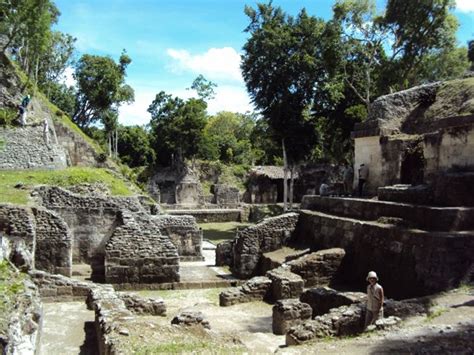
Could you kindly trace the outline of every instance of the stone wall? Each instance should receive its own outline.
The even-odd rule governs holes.
[[[168,236],[177,249],[179,255],[182,259],[188,257],[195,257],[202,258],[201,248],[202,246],[202,231],[198,226],[194,217],[190,216],[181,216],[160,215],[152,217],[152,220],[157,226],[162,234]]]
[[[70,160],[70,164],[74,166],[101,167],[105,164],[97,162],[97,156],[98,154],[80,133],[76,132],[70,128],[55,120],[54,125],[58,142],[68,154]]]
[[[72,253],[73,263],[89,263],[92,267],[92,278],[101,282],[104,278],[104,268],[105,246],[116,227],[122,223],[120,216],[120,212],[122,208],[134,211],[139,211],[143,209],[137,198],[126,198],[112,197],[104,195],[84,195],[73,193],[63,188],[48,186],[42,186],[35,190],[37,203],[46,207],[58,213],[64,220],[68,226],[73,236]]]
[[[344,283],[360,289],[365,283],[365,278],[368,270],[376,270],[388,297],[403,298],[430,294],[456,286],[466,277],[469,269],[474,263],[474,257],[471,251],[474,250],[474,235],[469,232],[458,233],[442,232],[426,232],[419,230],[402,228],[397,226],[328,215],[320,212],[302,211],[292,239],[292,243],[315,250],[337,247],[342,248],[347,252],[341,267],[341,273]]]
[[[105,248],[105,280],[109,283],[129,283],[133,284],[144,283],[158,283],[179,281],[179,257],[177,249],[168,236],[162,235],[157,227],[148,214],[144,213],[132,213],[123,209],[122,214],[123,224],[115,229]]]
[[[301,207],[303,209],[315,210],[336,215],[349,217],[357,219],[375,221],[382,217],[394,217],[402,219],[412,226],[426,230],[445,231],[470,230],[474,229],[474,208],[447,208],[428,206],[421,206],[409,204],[396,203],[388,201],[382,201],[362,199],[349,199],[334,197],[304,196]],[[387,187],[382,190],[389,190]]]
[[[71,258],[71,251],[72,237],[65,223],[59,215],[43,208],[36,208],[22,207],[4,204],[0,206],[0,233],[14,240],[22,240],[25,244],[26,250],[32,257],[31,266],[39,269],[70,276],[72,263]]]
[[[177,210],[169,210],[165,213],[169,213],[171,215],[178,216],[189,215],[194,217],[198,223],[216,223],[220,222],[241,221],[241,215],[242,211],[239,209],[199,209],[201,210],[193,209],[181,209]]]
[[[72,256],[72,235],[65,222],[54,212],[43,209],[34,208],[33,212],[35,216],[36,243],[35,254],[35,266],[37,269],[68,276],[71,276]]]
[[[43,130],[41,126],[29,126],[27,127],[10,128],[8,127],[0,127],[0,141],[4,142],[0,151],[0,169],[59,169],[67,167],[67,156],[65,151],[59,146],[54,144],[54,140],[50,140],[49,146],[46,145],[43,136]]]
[[[259,264],[262,254],[282,247],[290,236],[295,227],[298,217],[298,213],[289,213],[278,216],[265,219],[257,225],[248,227],[242,230],[238,231],[233,244],[233,263],[232,270],[238,277],[247,278],[255,276],[259,269]]]

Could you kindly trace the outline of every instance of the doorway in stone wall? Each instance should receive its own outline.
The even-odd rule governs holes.
[[[400,176],[400,180],[402,184],[418,185],[423,183],[424,179],[424,175],[425,161],[424,157],[423,148],[419,142],[411,145],[405,150],[402,159]]]

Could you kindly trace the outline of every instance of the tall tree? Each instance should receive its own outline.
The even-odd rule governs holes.
[[[73,117],[73,121],[81,127],[85,127],[92,123],[101,119],[103,113],[110,109],[117,110],[120,104],[133,102],[134,98],[134,91],[130,86],[125,84],[125,70],[131,59],[123,52],[117,65],[112,58],[86,54],[82,56],[78,62],[74,76],[78,86],[76,110]]]
[[[185,101],[180,98],[171,96],[162,91],[158,93],[148,109],[152,117],[151,122],[151,127],[153,138],[153,144],[157,158],[157,162],[163,165],[171,164],[173,156],[177,158],[181,161],[186,158],[193,158],[198,152],[203,132],[206,122],[206,110],[207,106],[206,102],[201,99],[191,98]]]
[[[287,184],[286,180],[288,170],[293,172],[297,163],[307,155],[316,139],[314,123],[304,114],[313,103],[316,92],[324,87],[327,72],[324,66],[324,59],[327,49],[322,45],[325,28],[324,21],[308,15],[305,10],[301,11],[296,18],[287,15],[279,8],[270,4],[258,4],[257,10],[247,6],[244,11],[251,21],[245,31],[251,35],[245,44],[241,67],[247,89],[255,105],[261,112],[275,136],[279,139],[282,145],[284,157],[288,157],[288,162],[284,158],[285,180],[284,186],[286,193]],[[287,196],[285,192],[284,200],[286,209]]]

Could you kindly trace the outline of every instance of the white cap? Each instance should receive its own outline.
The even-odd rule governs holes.
[[[367,276],[366,280],[368,280],[370,278],[376,278],[374,279],[378,280],[378,277],[375,271],[370,271]]]

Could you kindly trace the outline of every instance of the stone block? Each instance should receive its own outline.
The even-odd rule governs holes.
[[[293,326],[299,324],[305,320],[311,319],[312,311],[311,307],[308,304],[301,302],[297,299],[287,299],[278,301],[273,307],[272,314],[272,329],[274,334],[279,335],[284,335],[292,325]]]
[[[366,294],[358,292],[341,292],[328,288],[323,288],[314,288],[307,290],[301,295],[300,300],[310,305],[314,316],[328,313],[330,309],[339,307],[345,305],[350,305],[354,303],[366,303]]]
[[[219,302],[220,306],[228,306],[236,304],[267,299],[269,295],[271,288],[272,281],[266,277],[254,277],[246,282],[241,286],[236,288],[232,288],[224,291],[219,295]]]
[[[204,315],[200,312],[192,311],[183,311],[172,319],[171,324],[189,326],[197,326],[195,325],[201,326],[207,329],[210,329],[210,325],[208,320],[204,319]]]
[[[268,272],[266,273],[267,277],[272,281],[271,288],[270,296],[272,300],[276,300],[293,298],[298,298],[303,292],[304,285],[304,281],[301,276],[293,273],[288,269],[284,267],[281,267]]]
[[[328,285],[335,279],[340,268],[341,263],[345,255],[344,249],[338,248],[332,248],[318,251],[304,256],[300,258],[287,263],[293,273],[300,275],[305,281],[305,287]]]
[[[58,286],[57,289],[57,295],[60,296],[71,296],[73,295],[72,290],[72,286]]]

